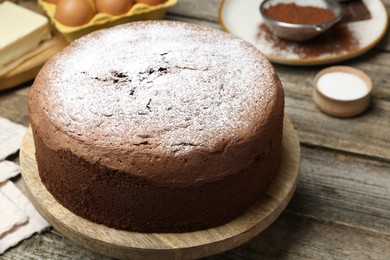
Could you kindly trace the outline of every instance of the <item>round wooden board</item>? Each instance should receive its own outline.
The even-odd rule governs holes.
[[[300,157],[300,147],[298,137],[291,122],[285,116],[283,140],[283,153],[281,166],[272,184],[253,206],[236,219],[222,226],[205,230],[187,233],[139,233],[117,230],[93,223],[74,214],[58,203],[41,182],[35,159],[35,149],[32,136],[31,128],[29,128],[21,146],[20,157],[23,178],[27,187],[28,195],[37,209],[51,225],[65,236],[82,246],[94,251],[117,258],[124,259],[128,258],[135,259],[190,259],[203,257],[223,252],[234,248],[246,242],[257,235],[270,225],[280,214],[290,200],[295,189],[299,171]]]

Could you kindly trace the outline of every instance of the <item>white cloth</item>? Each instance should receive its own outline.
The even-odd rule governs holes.
[[[20,174],[20,166],[13,162],[4,160],[5,161],[0,161],[0,183],[7,181],[7,180]]]
[[[28,217],[26,213],[18,207],[11,201],[9,197],[0,190],[0,244],[1,242],[1,238],[5,233],[9,231],[16,226],[20,225],[27,222],[28,221]]]
[[[22,125],[12,122],[6,118],[0,117],[0,160],[4,160],[6,158],[10,155],[16,153],[19,149],[21,145],[23,138],[23,137],[26,132],[26,127]]]
[[[12,181],[9,181],[10,178],[17,176],[20,172],[20,166],[12,162],[4,160],[10,155],[16,153],[19,149],[26,131],[26,127],[12,122],[7,119],[0,117],[0,256],[9,248],[16,245],[21,241],[29,237],[35,233],[44,231],[49,225],[36,210],[32,204],[28,199],[16,186]]]
[[[13,246],[25,239],[29,237],[33,234],[39,232],[39,233],[46,229],[50,226],[48,222],[38,213],[32,204],[15,185],[12,181],[7,181],[0,186],[0,191],[8,197],[17,207],[25,212],[28,217],[28,221],[24,224],[16,226],[7,233],[0,236],[0,254],[4,253],[8,248]]]

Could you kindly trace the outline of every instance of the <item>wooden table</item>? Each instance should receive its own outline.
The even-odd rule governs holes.
[[[307,258],[322,259],[390,259],[390,37],[388,33],[384,40],[367,54],[343,63],[363,70],[372,77],[374,87],[370,107],[364,114],[351,119],[340,119],[329,117],[318,110],[313,102],[312,95],[314,75],[323,67],[298,67],[275,65],[280,76],[286,93],[286,112],[297,130],[300,139],[302,152],[300,175],[296,192],[287,208],[275,222],[261,234],[240,247],[220,255],[210,257],[210,259],[303,259]],[[47,232],[31,237],[2,255],[2,259],[108,259],[103,256],[81,248],[52,229]],[[178,5],[171,9],[167,18],[205,25],[220,29],[217,16],[220,0],[180,0]],[[27,126],[28,122],[26,104],[30,83],[0,93],[0,115]],[[385,0],[389,11],[390,0]],[[12,158],[18,162],[17,154]]]

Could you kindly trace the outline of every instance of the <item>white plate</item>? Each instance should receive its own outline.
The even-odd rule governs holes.
[[[281,64],[296,65],[313,65],[328,64],[337,62],[355,57],[364,53],[376,45],[383,37],[387,31],[389,24],[388,14],[384,2],[380,0],[363,0],[371,14],[372,19],[348,23],[344,26],[343,33],[338,34],[334,31],[329,32],[322,38],[316,40],[308,46],[307,43],[300,43],[284,41],[279,39],[259,26],[264,23],[259,10],[260,3],[264,0],[222,0],[219,11],[219,21],[223,29],[240,37],[251,43],[264,53],[270,61]],[[345,35],[353,44],[347,47],[336,48],[339,35]],[[314,50],[323,48],[325,44],[332,49],[327,52],[320,53]],[[308,48],[316,53],[308,55],[301,51],[304,48]],[[345,30],[349,34],[344,34]]]

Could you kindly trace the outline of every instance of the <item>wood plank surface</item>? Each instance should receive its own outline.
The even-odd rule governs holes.
[[[390,243],[390,236],[380,234],[332,222],[327,222],[319,221],[313,218],[300,216],[287,211],[272,225],[263,233],[249,242],[245,245],[224,254],[211,257],[210,259],[295,259],[376,259],[388,259]]]
[[[385,234],[390,236],[390,176],[389,171],[390,167],[390,163],[360,157],[330,150],[325,150],[317,148],[302,148],[301,172],[296,193],[288,207],[288,210],[299,215],[308,216],[326,222],[332,222]]]
[[[0,116],[5,117],[17,123],[27,126],[28,124],[27,102],[27,98],[29,90],[28,86],[32,83],[30,82],[22,85],[16,88],[0,92]]]
[[[388,32],[381,43],[364,55],[339,64],[352,66],[363,70],[372,77],[374,85],[370,108],[362,115],[349,119],[339,119],[327,116],[318,110],[312,100],[313,78],[324,66],[306,67],[298,67],[275,65],[284,87],[286,95],[286,113],[292,121],[298,132],[302,148],[301,170],[296,192],[286,210],[271,226],[258,236],[239,248],[208,258],[212,259],[390,259],[390,253],[390,35]],[[39,235],[35,235],[5,253],[0,258],[5,259],[110,259],[79,247],[54,230]],[[179,0],[178,5],[171,9],[167,18],[204,25],[219,29],[218,16],[219,0]],[[30,82],[17,88],[0,93],[0,115],[28,126],[26,103]],[[390,12],[390,0],[385,0],[388,9]],[[33,0],[22,0],[28,2]]]

